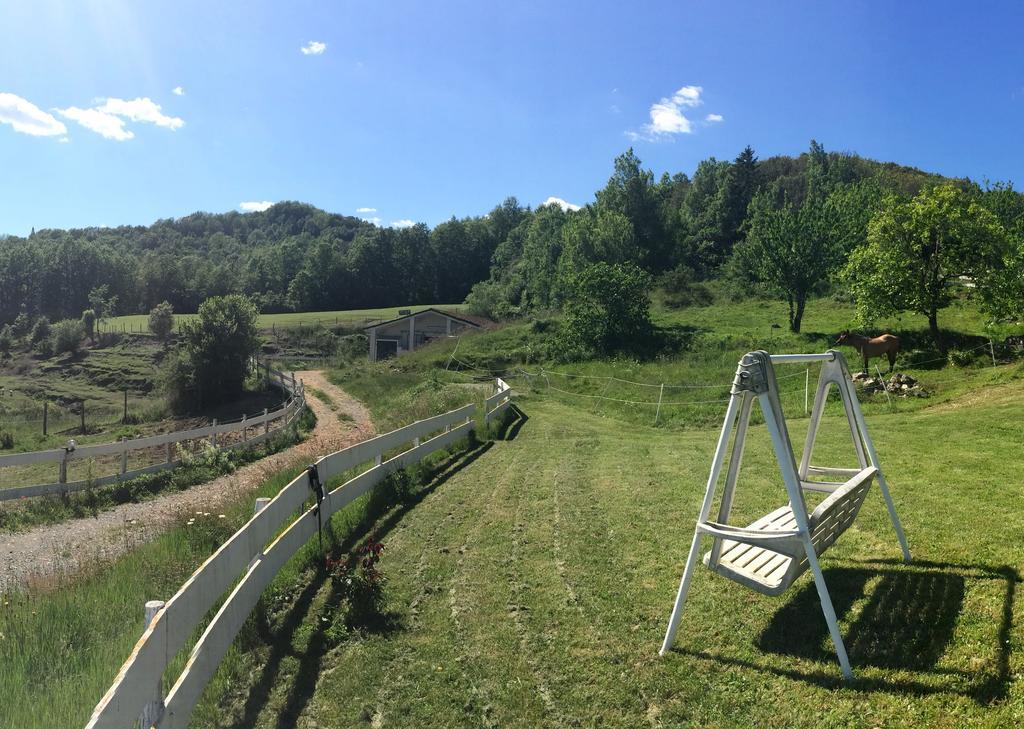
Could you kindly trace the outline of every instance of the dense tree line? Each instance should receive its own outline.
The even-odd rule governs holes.
[[[102,286],[120,313],[146,312],[165,301],[178,312],[193,312],[211,296],[246,294],[262,312],[346,309],[466,300],[475,312],[500,319],[561,307],[573,298],[588,267],[600,262],[639,272],[669,288],[699,287],[702,280],[722,276],[790,302],[790,328],[798,332],[808,298],[841,278],[856,295],[864,319],[898,310],[923,311],[934,324],[938,310],[949,298],[949,287],[960,275],[985,280],[984,302],[995,317],[1020,315],[1024,245],[1024,198],[1008,185],[982,187],[968,180],[949,180],[911,168],[825,150],[814,141],[805,154],[759,159],[749,146],[730,161],[704,159],[690,177],[682,173],[655,178],[631,150],[616,158],[609,182],[579,211],[548,204],[533,210],[510,198],[484,216],[449,220],[434,227],[381,228],[365,221],[286,201],[257,213],[198,214],[141,227],[40,230],[25,238],[0,238],[0,322],[31,321],[43,314],[53,320],[75,318],[92,305],[89,294]],[[942,256],[969,249],[980,235],[987,249],[969,261],[944,262],[941,273],[932,272],[933,307],[918,303],[919,296],[907,294],[912,259],[931,265],[929,235],[942,237]],[[939,201],[918,200],[938,187],[952,191]],[[698,301],[702,296],[674,290],[675,301]],[[968,216],[956,225],[936,220],[935,215]],[[900,277],[875,265],[884,260],[889,268],[906,263]]]

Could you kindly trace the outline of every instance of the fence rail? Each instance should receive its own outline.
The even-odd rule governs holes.
[[[169,729],[187,726],[191,713],[242,625],[275,575],[318,531],[317,508],[324,521],[365,493],[391,473],[413,464],[475,430],[476,406],[472,403],[324,456],[282,490],[258,511],[211,556],[166,603],[147,603],[147,612],[153,613],[140,640],[95,710],[86,729],[125,729],[139,720],[143,726]],[[165,698],[160,693],[164,671],[226,591],[231,590],[193,648],[184,669]],[[316,487],[357,467],[372,462],[368,469],[325,494],[322,501],[288,521],[316,491]],[[496,393],[486,400],[485,419],[508,407],[509,387],[499,380]],[[402,447],[406,449],[389,458],[384,457]]]
[[[301,412],[305,405],[304,385],[295,379],[294,374],[287,374],[264,365],[268,380],[288,395],[288,401],[281,408],[250,418],[243,416],[238,422],[218,423],[194,429],[94,445],[78,445],[72,440],[63,448],[0,456],[0,469],[44,463],[57,463],[59,467],[57,482],[12,487],[0,489],[0,502],[10,500],[52,494],[68,493],[128,479],[181,465],[174,448],[177,443],[209,439],[212,444],[226,449],[254,445],[266,440],[290,424]],[[101,477],[72,481],[67,480],[68,463],[110,455],[121,455],[119,472]],[[132,470],[127,469],[128,455],[134,451],[161,447],[165,447],[165,461]],[[241,432],[241,440],[230,444],[218,444],[219,436]],[[271,430],[270,423],[279,420],[281,424]],[[250,430],[262,427],[262,432],[251,435]]]
[[[495,381],[496,392],[487,398],[484,403],[485,418],[485,423],[489,423],[492,420],[499,418],[511,404],[511,387],[500,378],[496,378]]]

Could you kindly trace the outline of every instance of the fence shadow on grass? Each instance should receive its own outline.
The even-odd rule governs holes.
[[[341,606],[342,596],[334,586],[330,587],[321,609],[311,611],[316,597],[331,579],[324,569],[317,569],[311,580],[303,587],[276,625],[270,626],[261,600],[257,632],[261,640],[271,647],[260,671],[259,677],[248,693],[242,717],[231,726],[235,729],[255,727],[273,688],[279,682],[282,662],[288,656],[298,659],[298,667],[290,681],[289,691],[278,714],[276,725],[279,729],[293,727],[315,691],[323,659],[333,646],[327,635],[329,624],[318,619],[319,614],[332,612]],[[370,503],[358,521],[347,528],[344,536],[339,537],[325,527],[325,534],[333,552],[347,552],[353,549],[371,532],[382,540],[408,512],[455,475],[474,462],[494,445],[489,441],[479,444],[469,450],[453,454],[428,469],[425,478],[425,484],[408,498],[398,504],[384,502]],[[379,623],[369,627],[368,632],[386,633],[404,629],[400,613],[392,611],[384,615]],[[297,651],[293,644],[302,627],[311,622],[314,627],[305,643],[305,648]]]
[[[507,441],[515,440],[523,426],[529,418],[526,414],[513,403],[511,403],[495,435],[496,440]]]
[[[826,569],[824,575],[837,615],[842,619],[859,601],[866,601],[843,636],[853,669],[872,667],[918,675],[917,679],[858,675],[853,687],[859,690],[924,695],[942,693],[960,694],[984,705],[1006,698],[1009,686],[1010,635],[1016,586],[1022,577],[1010,566],[993,567],[986,565],[919,561],[897,568],[899,561],[859,561],[864,566]],[[809,671],[779,668],[702,651],[681,650],[693,656],[779,675],[833,689],[848,685],[841,678],[813,582],[807,581],[795,596],[780,608],[754,644],[767,653],[829,664],[831,668]],[[976,670],[941,667],[941,659],[952,642],[969,581],[994,581],[1002,592],[1002,614],[991,642],[992,651]]]

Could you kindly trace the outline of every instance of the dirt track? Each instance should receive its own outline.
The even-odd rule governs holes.
[[[305,384],[326,394],[333,402],[334,409],[311,394],[306,399],[317,417],[317,425],[312,434],[303,442],[240,468],[236,472],[179,492],[170,493],[145,502],[123,504],[102,512],[95,518],[84,518],[40,527],[21,533],[0,535],[0,592],[13,587],[50,582],[56,578],[79,571],[85,565],[113,558],[154,537],[176,522],[180,514],[201,510],[216,513],[222,505],[254,490],[273,473],[298,461],[308,460],[371,437],[375,432],[369,413],[363,405],[332,384],[318,371],[295,372]],[[345,412],[352,420],[343,422],[337,416]]]

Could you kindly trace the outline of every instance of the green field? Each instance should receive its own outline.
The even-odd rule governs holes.
[[[385,321],[399,316],[399,310],[409,309],[415,312],[428,308],[437,308],[458,311],[466,307],[462,304],[427,304],[404,307],[395,307],[355,310],[316,312],[300,312],[269,314],[260,314],[258,325],[262,330],[270,330],[274,328],[291,328],[317,326],[333,326],[337,324],[352,326],[362,326],[379,321]],[[148,314],[136,314],[110,318],[103,326],[104,330],[148,333]],[[176,321],[194,318],[196,314],[175,314]]]
[[[352,550],[371,532],[384,543],[386,619],[376,627],[348,628],[335,587],[305,554],[280,576],[240,635],[192,720],[196,727],[373,726],[798,726],[1017,726],[1023,723],[1021,596],[1020,424],[1024,419],[1024,362],[1001,350],[993,367],[982,319],[969,305],[948,310],[942,320],[954,349],[970,350],[955,366],[935,354],[916,317],[879,324],[904,336],[907,352],[896,368],[919,375],[931,397],[887,400],[883,394],[864,395],[862,403],[915,558],[905,566],[877,489],[853,525],[821,560],[857,679],[843,683],[809,574],[779,598],[765,598],[700,568],[693,583],[675,649],[663,659],[657,653],[690,541],[725,403],[688,403],[682,390],[654,423],[653,395],[660,383],[713,385],[708,399],[720,399],[740,353],[763,346],[774,351],[822,351],[852,319],[852,309],[839,301],[817,300],[809,308],[805,335],[771,328],[785,311],[775,302],[750,302],[654,313],[663,333],[678,337],[668,355],[563,364],[549,357],[555,324],[513,324],[500,330],[438,343],[386,364],[353,363],[330,377],[368,405],[381,430],[478,398],[492,368],[510,376],[522,414],[501,440],[453,458],[406,501],[340,519],[341,550]],[[0,696],[16,726],[78,726],[113,677],[142,624],[139,606],[147,598],[164,597],[223,535],[194,543],[178,532],[90,575],[69,577],[57,593],[45,589],[15,596],[0,617],[0,633],[33,651],[0,647],[0,685],[23,687]],[[786,501],[763,425],[753,425],[731,522],[743,525]],[[851,465],[844,419],[830,408],[816,451],[816,462]],[[783,404],[797,449],[803,441],[803,367],[782,383]],[[521,372],[541,370],[631,381],[567,378],[557,391]],[[646,399],[638,405],[583,396]],[[251,506],[242,503],[228,522],[235,525]],[[63,678],[58,684],[36,679],[45,673]]]

